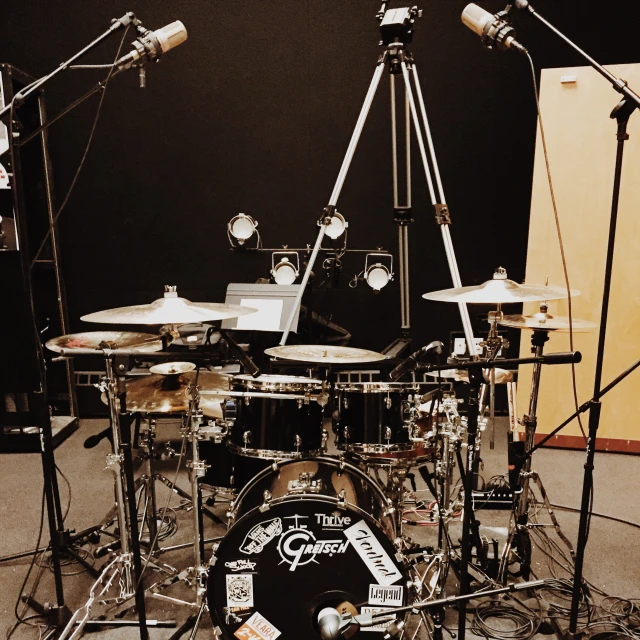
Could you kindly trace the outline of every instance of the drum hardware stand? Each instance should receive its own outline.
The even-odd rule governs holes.
[[[472,537],[476,535],[472,492],[476,437],[478,425],[480,388],[483,380],[483,369],[496,367],[498,363],[494,360],[477,360],[458,363],[458,368],[469,369],[469,393],[467,423],[467,443],[466,460],[464,464],[458,451],[461,476],[463,480],[464,496],[464,506],[462,532],[461,555],[459,566],[460,578],[460,594],[458,622],[458,640],[464,640],[466,631],[466,601],[473,598],[462,598],[469,595],[471,586],[469,568],[471,561]],[[524,364],[562,364],[581,361],[582,357],[580,352],[550,354],[528,358],[502,359],[499,364],[506,366]],[[443,369],[451,365],[436,365],[424,364],[420,369],[428,371],[437,371]]]
[[[387,617],[392,615],[423,612],[433,608],[437,613],[432,615],[435,624],[437,618],[441,626],[435,625],[433,640],[442,640],[442,628],[441,623],[444,616],[444,609],[449,606],[458,605],[459,609],[466,609],[466,603],[472,600],[546,587],[552,580],[538,580],[511,584],[503,587],[432,600],[425,600],[401,607],[387,608],[383,611],[352,616],[348,613],[342,615],[339,630],[340,636],[349,637],[357,630],[378,624]],[[402,632],[405,623],[401,621],[391,623],[388,627],[384,638],[391,638]],[[458,635],[458,640],[465,637],[463,631],[462,636]]]
[[[440,227],[445,251],[454,287],[462,286],[449,228],[451,222],[450,213],[446,202],[416,65],[407,47],[413,37],[413,24],[419,12],[416,7],[386,11],[382,15],[380,29],[385,50],[379,58],[332,193],[319,222],[319,232],[283,333],[279,345],[285,345],[322,242],[326,230],[336,210],[336,206],[372,103],[385,68],[388,64],[392,77],[401,73],[404,81],[406,98],[415,131],[431,202],[435,212],[436,221]],[[458,304],[469,353],[474,358],[477,353],[471,322],[466,304]],[[399,233],[404,267],[403,282],[408,293],[408,248],[404,245],[407,234],[407,224]],[[406,312],[408,310],[408,294],[404,299]],[[430,159],[435,178],[435,186],[429,163]],[[409,318],[407,313],[404,319],[408,326]]]
[[[511,530],[500,560],[499,579],[506,583],[511,552],[516,548],[520,566],[519,571],[513,576],[521,576],[527,581],[530,575],[531,545],[528,529],[531,526],[528,521],[530,486],[530,480],[534,481],[538,487],[557,534],[567,547],[571,556],[575,558],[575,552],[571,543],[564,534],[555,516],[539,474],[531,469],[532,458],[530,454],[535,446],[535,434],[537,426],[537,406],[539,394],[542,365],[538,362],[533,365],[529,410],[522,420],[525,430],[522,452],[516,453],[516,443],[510,443],[510,447],[514,450],[514,455],[523,461],[517,476],[517,487],[514,491],[514,511]],[[531,351],[537,358],[543,355],[544,345],[549,339],[549,330],[534,329],[531,336]],[[547,313],[547,306],[544,302],[540,307],[540,313]]]
[[[628,136],[627,127],[629,118],[640,105],[640,96],[631,89],[625,80],[618,78],[596,61],[538,13],[527,0],[519,0],[512,5],[518,9],[527,11],[568,44],[596,71],[606,79],[623,98],[609,115],[617,121],[617,151],[616,155],[610,220],[605,267],[603,293],[595,371],[593,396],[587,404],[589,412],[588,435],[577,543],[570,621],[567,638],[575,638],[580,635],[577,630],[580,603],[583,590],[583,567],[590,515],[590,504],[593,487],[593,473],[597,434],[600,421],[602,389],[602,375],[615,243],[624,148]],[[626,371],[617,381],[628,375]],[[508,10],[513,7],[509,3]]]
[[[188,464],[191,489],[191,495],[194,532],[194,542],[189,544],[194,550],[194,565],[182,572],[150,587],[149,592],[151,596],[196,608],[198,612],[190,616],[184,624],[171,636],[171,640],[176,640],[191,629],[190,640],[194,640],[198,630],[204,612],[208,610],[206,599],[206,581],[208,573],[208,567],[204,561],[205,550],[204,546],[205,542],[203,527],[202,493],[200,479],[205,475],[207,467],[206,463],[200,459],[198,443],[200,426],[203,420],[202,410],[198,407],[200,395],[196,377],[196,384],[189,386],[189,427],[188,438],[191,445],[192,459]],[[184,581],[195,587],[195,602],[188,602],[159,593],[160,590],[179,581]]]

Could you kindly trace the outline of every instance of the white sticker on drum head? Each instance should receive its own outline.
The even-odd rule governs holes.
[[[241,640],[275,640],[281,635],[280,631],[256,611],[248,620],[235,631],[234,635]]]
[[[375,584],[370,584],[369,591],[369,597],[368,602],[370,605],[395,606],[403,606],[403,585],[394,585],[386,586]]]
[[[253,574],[226,574],[227,607],[232,608],[238,608],[249,609],[254,606]]]
[[[345,535],[349,540],[371,572],[378,584],[386,585],[390,585],[402,578],[402,574],[392,559],[387,553],[374,535],[366,521],[363,520],[344,531]]]
[[[390,616],[382,617],[376,619],[376,624],[371,626],[363,626],[359,629],[362,631],[385,632],[389,624],[395,620],[395,616],[391,615]],[[361,606],[361,614],[371,613],[370,614],[380,613],[388,610],[388,607],[383,607]]]

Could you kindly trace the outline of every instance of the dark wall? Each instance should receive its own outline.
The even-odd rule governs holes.
[[[379,53],[375,0],[191,0],[184,2],[141,0],[26,2],[4,0],[0,30],[0,58],[34,75],[45,74],[104,30],[111,19],[131,9],[152,29],[181,18],[189,30],[189,40],[148,70],[148,88],[140,90],[133,72],[111,82],[93,143],[77,186],[60,221],[72,330],[87,329],[78,316],[94,310],[150,301],[160,296],[164,284],[177,284],[181,293],[192,300],[223,301],[227,283],[268,276],[269,256],[230,253],[225,224],[239,210],[258,218],[265,246],[298,246],[315,241],[317,216],[328,200]],[[514,52],[487,52],[459,20],[467,0],[430,0],[423,8],[412,49],[417,62],[453,222],[452,233],[464,285],[485,281],[500,264],[518,281],[524,276],[535,131],[534,103],[528,63]],[[386,247],[396,253],[397,237],[392,214],[388,88],[384,83],[374,106],[337,208],[350,220],[350,248]],[[440,235],[429,206],[424,178],[416,157],[414,164],[415,223],[411,227],[411,287],[413,332],[419,342],[441,338],[460,326],[456,306],[431,304],[420,298],[422,292],[451,286]],[[538,0],[536,8],[604,63],[635,62],[640,56],[637,47],[638,3],[606,2],[591,0]],[[314,304],[352,332],[354,345],[380,349],[398,335],[399,307],[397,281],[375,296],[365,284],[351,290],[346,283],[362,267],[363,257],[347,257],[340,288],[317,292]],[[50,129],[58,200],[66,193],[87,139],[97,102],[95,97]],[[538,68],[580,63],[576,55],[528,16],[519,16],[518,38],[529,47]],[[49,84],[48,111],[53,114],[103,76],[100,72],[77,71]],[[114,57],[119,37],[115,36],[89,60],[106,63]],[[481,3],[490,11],[503,8],[494,0]]]

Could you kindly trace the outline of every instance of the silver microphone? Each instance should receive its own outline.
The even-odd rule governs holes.
[[[132,43],[134,50],[128,54],[120,58],[114,65],[118,67],[127,67],[133,65],[137,60],[153,61],[171,49],[183,43],[187,38],[187,31],[183,23],[178,20],[155,31],[148,31],[138,38]]]
[[[525,54],[528,50],[515,39],[515,31],[513,27],[498,14],[494,15],[473,3],[466,6],[461,17],[463,23],[470,29],[480,36],[484,45],[488,48],[494,47],[504,50],[511,48]]]
[[[341,634],[340,629],[341,615],[334,607],[325,607],[318,613],[317,620],[318,627],[322,640],[338,640]]]

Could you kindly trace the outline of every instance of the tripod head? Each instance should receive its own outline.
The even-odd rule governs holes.
[[[380,31],[382,38],[380,45],[388,45],[396,42],[404,44],[411,43],[413,36],[413,27],[416,17],[421,17],[422,13],[416,6],[391,9],[386,9],[387,2],[383,2],[382,6],[376,17],[381,21],[380,27]]]

